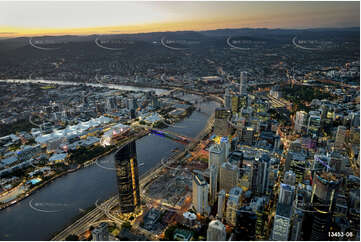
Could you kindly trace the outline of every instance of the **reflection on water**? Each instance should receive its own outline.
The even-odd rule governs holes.
[[[104,200],[115,194],[117,189],[114,170],[104,169],[96,165],[93,165],[57,179],[53,182],[15,205],[0,211],[0,240],[50,240],[53,234],[59,231],[71,222],[80,213],[94,204],[96,200]],[[169,157],[172,152],[175,148],[184,149],[183,145],[157,135],[149,135],[137,140],[137,155],[139,163],[145,163],[139,168],[140,176],[148,170],[155,166],[161,159]],[[214,102],[208,102],[201,104],[205,107],[206,112],[194,112],[188,118],[176,124],[187,128],[168,127],[167,129],[189,137],[195,137],[203,128],[209,116],[218,104]],[[108,167],[113,167],[113,153],[98,161],[102,164]],[[30,201],[37,208],[45,210],[56,211],[51,213],[43,212],[32,209],[29,205]]]

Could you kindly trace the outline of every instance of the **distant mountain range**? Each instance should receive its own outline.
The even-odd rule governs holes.
[[[277,29],[255,28],[222,29],[199,31],[185,31],[163,32],[140,33],[134,34],[118,34],[118,33],[102,35],[81,35],[45,36],[40,36],[34,37],[34,40],[39,39],[54,42],[52,43],[71,42],[92,42],[97,38],[103,38],[108,40],[120,38],[125,40],[129,40],[151,42],[157,41],[158,43],[162,38],[173,39],[202,40],[208,38],[226,38],[230,36],[247,37],[254,39],[262,39],[267,38],[280,40],[285,38],[289,38],[294,35],[313,36],[316,38],[323,37],[326,35],[334,36],[335,32],[339,36],[343,36],[348,39],[357,40],[359,41],[360,31],[360,27],[350,27],[346,28],[322,28],[300,29]],[[29,45],[29,37],[17,37],[15,38],[6,38],[0,39],[0,52],[18,48]]]

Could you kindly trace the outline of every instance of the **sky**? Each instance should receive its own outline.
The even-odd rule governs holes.
[[[35,2],[30,1],[24,2],[0,1],[0,37],[37,36],[47,34],[53,35],[74,34],[95,34],[130,33],[188,30],[204,30],[224,28],[294,28],[298,29],[324,27],[351,27],[360,26],[360,1],[350,2],[305,2],[289,1],[275,2],[271,1],[255,2],[229,2],[221,1],[217,2],[193,1],[169,1],[157,2],[147,1],[117,2],[113,1],[109,2],[88,1],[74,2],[66,1],[60,2],[48,1]]]

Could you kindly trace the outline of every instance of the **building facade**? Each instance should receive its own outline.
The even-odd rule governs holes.
[[[122,213],[134,212],[136,207],[140,205],[139,180],[138,171],[138,167],[136,153],[136,145],[135,141],[134,141],[122,147],[115,155],[115,163],[118,189],[120,209]]]

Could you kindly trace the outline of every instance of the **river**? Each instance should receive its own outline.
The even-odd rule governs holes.
[[[114,153],[111,153],[98,161],[101,166],[95,164],[59,178],[54,181],[25,199],[12,206],[0,211],[0,240],[50,240],[54,233],[58,232],[71,223],[71,221],[85,209],[89,208],[98,200],[104,200],[115,194],[117,190],[115,171],[111,168],[114,167],[113,158]],[[137,154],[138,164],[144,163],[139,169],[140,176],[148,170],[152,168],[163,158],[169,157],[175,148],[184,149],[184,146],[171,140],[154,134],[150,134],[136,141],[137,147]],[[201,111],[195,111],[188,117],[167,129],[189,137],[196,137],[203,128],[208,118],[219,104],[213,101],[207,101],[200,104]],[[187,95],[187,100],[201,99],[201,97],[194,95]],[[108,169],[101,168],[106,166]]]

